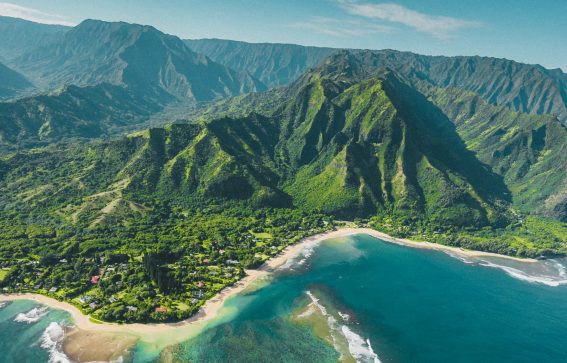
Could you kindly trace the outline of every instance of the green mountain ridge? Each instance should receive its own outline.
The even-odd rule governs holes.
[[[429,86],[459,88],[477,93],[486,101],[494,105],[504,106],[515,111],[533,114],[549,114],[557,116],[562,123],[567,124],[567,75],[559,69],[550,70],[538,65],[525,64],[505,59],[475,56],[461,56],[453,57],[420,55],[415,53],[390,50],[346,50],[279,44],[259,44],[214,39],[186,40],[187,44],[218,62],[237,69],[246,70],[255,75],[270,74],[287,75],[279,79],[277,86],[293,82],[302,73],[330,56],[343,57],[349,56],[364,65],[365,72],[376,71],[385,67],[392,69],[407,82],[415,87],[426,82]],[[279,61],[286,58],[299,59],[295,62]],[[296,67],[297,72],[289,72],[292,65]],[[333,59],[328,62],[336,63]]]
[[[106,137],[114,135],[133,126],[140,125],[153,114],[162,109],[164,105],[171,101],[171,96],[163,94],[158,98],[154,95],[150,97],[130,92],[121,87],[108,84],[100,84],[96,86],[86,87],[68,86],[45,95],[23,98],[16,101],[0,103],[0,149],[11,150],[36,146],[65,139]]]
[[[492,106],[476,94],[451,88],[430,91],[432,101],[455,123],[457,131],[466,142],[469,149],[473,150],[481,161],[491,166],[494,171],[503,176],[506,183],[512,191],[516,205],[523,211],[528,213],[533,212],[565,221],[567,220],[567,138],[567,128],[555,116],[545,115],[540,116],[517,113],[503,107]]]
[[[391,72],[363,82],[354,82],[339,75],[314,72],[306,75],[293,86],[292,96],[283,102],[270,118],[254,114],[239,118],[222,118],[200,125],[173,125],[166,129],[154,129],[114,142],[98,144],[104,151],[73,153],[73,159],[85,155],[102,157],[126,147],[128,157],[113,167],[115,171],[101,187],[127,180],[123,193],[137,204],[151,204],[157,199],[180,203],[240,200],[258,206],[295,206],[309,210],[320,210],[340,216],[392,215],[410,222],[425,220],[456,225],[499,225],[506,221],[507,190],[501,180],[474,158],[458,137],[449,121],[421,95],[398,80]],[[6,159],[4,182],[6,186],[16,183],[20,195],[34,194],[13,179],[15,175],[21,176],[22,157]],[[31,152],[27,157],[43,159],[42,152]],[[33,182],[48,185],[50,181],[32,177]],[[44,196],[43,191],[25,202],[31,206],[36,197]],[[19,202],[17,198],[6,200],[6,205]],[[97,188],[94,194],[109,191]],[[67,161],[60,166],[66,169]]]

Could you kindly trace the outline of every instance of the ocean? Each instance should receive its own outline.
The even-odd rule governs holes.
[[[567,277],[565,273],[565,260],[549,260],[530,264],[496,257],[466,257],[433,250],[417,249],[385,242],[366,235],[355,235],[325,241],[309,248],[256,289],[237,295],[226,302],[223,314],[215,321],[210,322],[199,334],[178,344],[156,348],[142,341],[134,348],[133,362],[472,362],[567,362]],[[0,362],[64,362],[60,348],[62,330],[58,322],[69,323],[67,313],[43,308],[30,301],[15,301],[0,308]]]

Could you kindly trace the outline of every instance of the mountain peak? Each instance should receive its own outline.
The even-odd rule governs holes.
[[[63,84],[74,84],[79,86],[108,83],[127,87],[135,92],[160,95],[166,93],[179,99],[205,101],[263,89],[262,85],[247,74],[235,72],[223,66],[210,61],[207,57],[193,52],[177,37],[165,34],[151,26],[118,22],[109,22],[88,19],[65,34],[63,38],[55,44],[35,50],[19,59],[22,69],[34,75],[50,88]]]

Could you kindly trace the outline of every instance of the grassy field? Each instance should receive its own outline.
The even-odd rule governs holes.
[[[4,282],[3,281],[6,277],[8,274],[10,270],[8,269],[0,269],[0,282]]]

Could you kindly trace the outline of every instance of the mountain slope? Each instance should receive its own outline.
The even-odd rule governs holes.
[[[370,76],[384,67],[393,68],[405,81],[426,94],[428,87],[452,87],[476,93],[490,104],[504,106],[513,110],[533,114],[547,114],[556,116],[562,123],[567,123],[567,76],[560,70],[549,70],[537,65],[528,65],[504,59],[485,57],[461,57],[423,56],[412,53],[388,50],[380,51],[362,51],[355,50],[339,52],[325,61],[332,65],[342,62],[349,63],[352,73],[362,78]]]
[[[0,16],[0,57],[6,61],[11,61],[23,54],[33,50],[38,47],[49,45],[62,38],[65,33],[71,28],[66,26],[56,25],[49,25],[37,23],[17,18]]]
[[[31,153],[17,154],[4,160],[2,185],[8,189],[3,204],[12,208],[47,209],[72,221],[75,214],[87,224],[94,223],[101,215],[83,217],[75,211],[101,193],[117,197],[116,184],[121,185],[118,204],[154,205],[157,200],[184,205],[240,202],[253,206],[295,206],[305,210],[318,209],[342,217],[381,215],[412,223],[427,221],[436,225],[472,226],[505,224],[508,193],[500,178],[479,162],[458,137],[451,122],[420,94],[398,80],[391,71],[361,82],[338,73],[314,71],[304,76],[288,89],[287,95],[275,104],[271,116],[261,116],[253,113],[235,118],[219,118],[200,125],[173,125],[164,129],[152,129],[118,141],[98,142],[86,146],[62,145]],[[52,175],[66,175],[65,179],[57,180],[42,174],[29,178],[29,165],[36,165],[34,169],[43,170],[53,157],[65,159],[58,164]],[[83,190],[79,181],[100,179],[100,174],[105,174],[105,181]],[[52,198],[52,192],[71,187],[61,198]],[[97,168],[110,162],[116,165]],[[27,199],[22,207],[22,196]]]
[[[179,38],[162,33],[152,27],[120,22],[112,23],[93,20],[86,20],[65,34],[63,38],[51,45],[39,48],[23,55],[17,59],[21,71],[34,77],[38,83],[47,88],[70,84],[85,86],[106,83],[124,86],[133,91],[149,94],[168,93],[180,99],[190,99],[196,101],[206,101],[221,97],[233,96],[245,92],[261,90],[261,84],[245,73],[233,71],[191,51]]]
[[[292,44],[260,43],[250,43],[238,41],[215,39],[198,39],[196,40],[183,40],[189,47],[196,52],[204,54],[213,60],[230,68],[249,73],[270,88],[286,85],[293,81],[310,68],[315,66],[323,59],[336,50],[332,48],[314,47],[301,46]]]
[[[107,84],[101,84],[96,86],[86,87],[68,86],[49,94],[23,98],[16,101],[0,103],[0,149],[13,149],[17,147],[27,147],[70,138],[91,138],[112,135],[129,126],[139,125],[152,114],[162,109],[163,105],[169,101],[167,97],[160,99],[153,97],[142,97],[121,87]]]
[[[360,82],[350,82],[340,73],[313,73],[306,84],[302,84],[298,96],[286,111],[293,115],[286,127],[289,134],[285,136],[290,164],[298,166],[298,177],[289,187],[289,191],[305,204],[317,203],[322,209],[347,215],[360,214],[390,213],[409,220],[426,219],[436,223],[446,222],[455,225],[497,223],[500,217],[496,206],[507,198],[507,191],[501,180],[476,160],[461,141],[449,120],[421,95],[399,81],[391,72]]]
[[[475,93],[449,88],[443,89],[439,88],[430,92],[432,101],[456,124],[457,130],[469,148],[475,152],[480,160],[491,166],[494,171],[502,176],[512,191],[515,203],[524,212],[533,212],[565,221],[567,221],[567,151],[567,128],[556,117],[543,115],[542,116],[517,113],[503,107],[492,106]]]
[[[24,90],[32,86],[30,82],[22,75],[15,71],[0,63],[0,78],[2,81],[0,84],[0,99],[8,98],[13,97]]]
[[[533,114],[547,114],[557,116],[563,123],[567,123],[567,75],[558,69],[550,70],[537,65],[524,64],[505,59],[473,56],[450,57],[436,56],[428,56],[391,50],[343,50],[327,48],[301,47],[297,45],[275,44],[259,44],[213,39],[187,40],[186,43],[195,50],[204,53],[220,63],[236,69],[246,70],[271,87],[283,85],[293,81],[303,71],[316,65],[332,54],[337,53],[336,58],[328,61],[334,64],[338,58],[348,56],[364,65],[365,70],[369,72],[371,68],[375,71],[385,67],[395,70],[403,79],[421,90],[420,85],[440,87],[452,87],[477,93],[490,104],[504,106],[516,111]],[[274,74],[280,77],[273,81]]]

